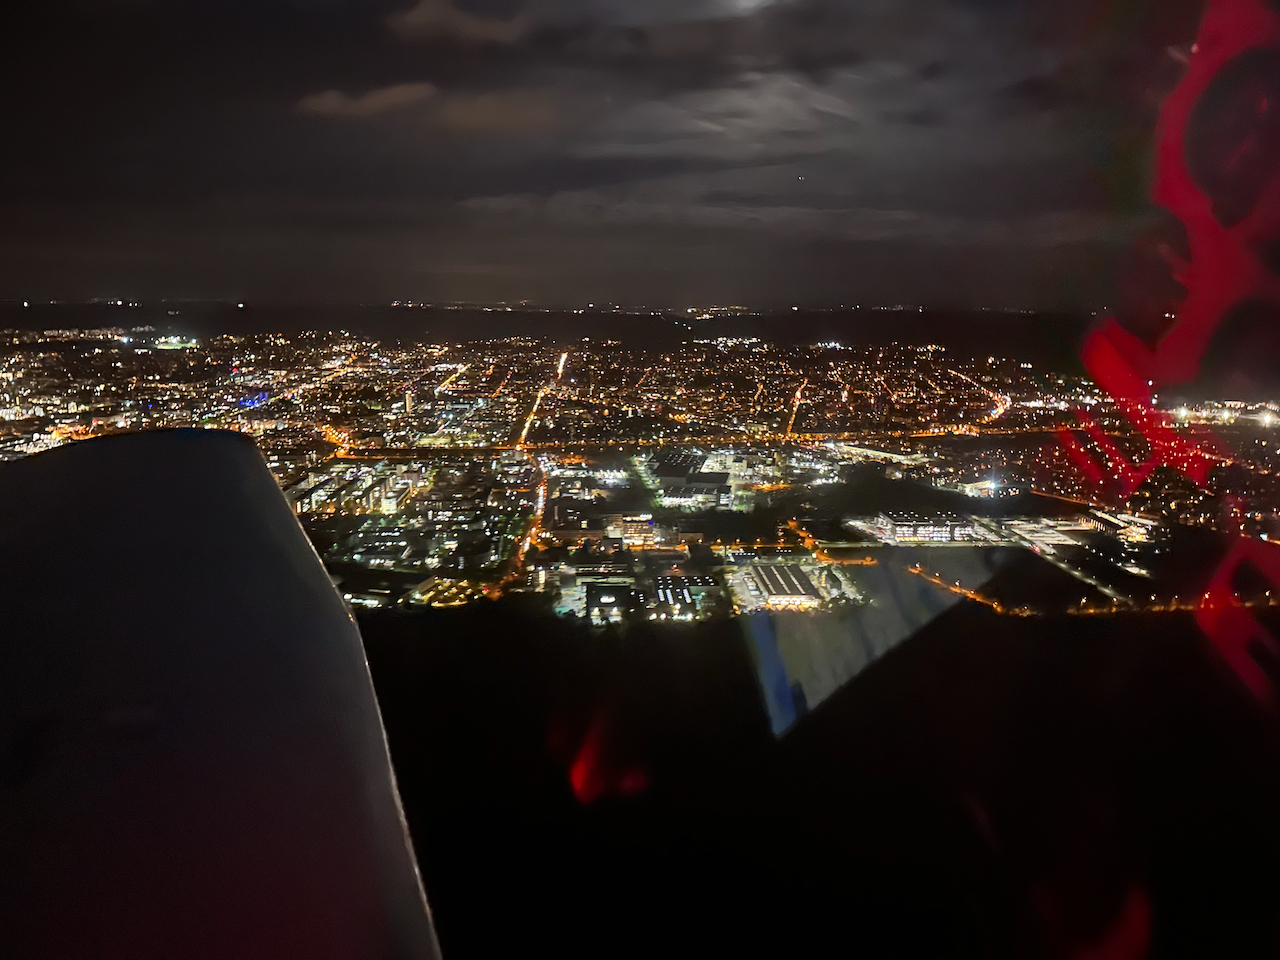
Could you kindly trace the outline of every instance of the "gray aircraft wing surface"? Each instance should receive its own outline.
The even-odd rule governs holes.
[[[395,786],[384,734],[358,631],[259,454],[249,439],[217,431],[185,430],[123,436],[77,444],[0,466],[0,956],[33,960],[194,960],[432,958],[439,952]]]

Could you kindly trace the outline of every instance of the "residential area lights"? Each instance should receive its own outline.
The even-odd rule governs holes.
[[[779,344],[753,337],[702,337],[671,348],[650,349],[604,340],[575,341],[571,350],[549,338],[515,337],[458,343],[385,344],[348,333],[226,335],[198,340],[137,328],[0,332],[0,459],[14,459],[64,444],[126,431],[190,427],[236,430],[254,438],[305,527],[326,544],[326,560],[344,572],[353,604],[442,603],[527,589],[547,594],[566,613],[624,618],[649,612],[674,621],[752,605],[752,584],[764,605],[825,609],[864,594],[856,578],[885,564],[834,541],[830,526],[821,533],[799,521],[858,470],[992,504],[1037,491],[1105,527],[1006,529],[1009,540],[1064,564],[1083,584],[1099,578],[1089,536],[1113,537],[1125,570],[1146,570],[1131,548],[1137,524],[1122,517],[1111,494],[1085,478],[1056,437],[1076,427],[1073,411],[1086,404],[1109,449],[1135,459],[1142,443],[1122,409],[1082,376],[1040,370],[1016,358],[957,356],[937,345]],[[1251,537],[1280,537],[1279,404],[1224,399],[1177,406],[1168,415],[1179,431],[1210,428],[1232,440],[1230,466],[1243,480],[1231,521]],[[1150,522],[1217,527],[1225,521],[1219,492],[1189,486],[1172,473],[1153,473],[1135,493],[1128,512]],[[696,544],[716,541],[717,564],[799,562],[816,593],[769,596],[754,571],[737,578],[701,562]],[[746,536],[710,537],[727,516],[755,517],[782,510],[781,527]],[[670,559],[679,571],[659,609],[642,569],[649,554]],[[939,586],[982,603],[980,586],[949,576]],[[794,590],[805,581],[767,570],[759,576]],[[1077,432],[1082,448],[1105,458],[1097,439]],[[860,534],[871,550],[880,542],[874,523]],[[917,529],[955,531],[934,516]],[[1081,609],[1106,609],[1111,598]]]

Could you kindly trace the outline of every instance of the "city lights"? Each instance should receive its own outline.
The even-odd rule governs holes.
[[[835,604],[870,601],[858,581],[830,571],[874,560],[844,557],[810,535],[797,519],[856,469],[965,498],[975,511],[897,511],[829,517],[828,527],[876,545],[945,548],[997,543],[1022,546],[1120,603],[1093,557],[1090,537],[1104,536],[1120,546],[1110,569],[1145,579],[1155,523],[1216,525],[1221,514],[1208,491],[1185,489],[1173,474],[1137,474],[1134,504],[1122,514],[1098,464],[1139,458],[1143,438],[1126,419],[1132,412],[1083,377],[1037,373],[1017,358],[954,356],[940,345],[777,344],[755,337],[713,335],[658,352],[590,338],[569,350],[551,340],[527,336],[459,343],[385,344],[344,333],[225,335],[202,340],[145,327],[0,332],[13,348],[0,363],[0,455],[9,460],[113,432],[184,427],[232,429],[254,438],[305,528],[324,536],[326,563],[367,572],[345,592],[353,605],[459,604],[512,591],[545,594],[562,613],[604,623],[637,617],[686,622],[726,609],[824,610]],[[1280,463],[1274,442],[1247,433],[1277,426],[1273,404],[1205,400],[1171,409],[1168,422],[1187,432],[1203,425],[1246,435],[1234,463],[1248,473],[1251,492],[1232,516],[1261,539],[1280,533]],[[776,508],[792,511],[788,525],[725,552],[747,566],[735,573],[691,565],[691,547],[714,516],[752,517]],[[1030,517],[992,526],[976,507],[1026,497],[1031,491],[1075,505],[1080,516],[1057,523]],[[653,553],[674,563],[655,581],[613,557]],[[1087,408],[1095,435],[1079,428],[1072,412]],[[72,371],[61,360],[69,344],[84,360]],[[585,551],[581,560],[545,559],[556,550]]]

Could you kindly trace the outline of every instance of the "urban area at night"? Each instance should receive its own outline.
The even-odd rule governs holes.
[[[1141,460],[1146,444],[1123,409],[1081,373],[1060,372],[1014,356],[974,356],[932,342],[778,344],[756,336],[717,336],[718,307],[676,315],[684,339],[668,349],[644,349],[612,339],[541,336],[546,321],[528,320],[529,335],[456,342],[387,342],[341,331],[188,337],[141,326],[0,331],[0,456],[12,460],[67,443],[118,433],[188,427],[234,430],[252,437],[347,602],[354,607],[450,606],[515,593],[534,594],[559,614],[601,625],[647,620],[691,621],[760,611],[833,612],[875,620],[877,604],[898,595],[903,576],[1011,616],[1195,609],[1185,553],[1221,530],[1242,529],[1262,539],[1280,535],[1279,404],[1223,398],[1166,404],[1169,421],[1189,437],[1210,429],[1231,444],[1201,487],[1173,469],[1156,469],[1129,498],[1085,476],[1057,438],[1083,409],[1125,455]],[[992,578],[989,556],[1018,557],[1019,573]],[[1244,602],[1270,604],[1269,590]]]

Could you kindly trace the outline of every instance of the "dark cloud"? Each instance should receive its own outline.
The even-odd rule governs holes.
[[[318,116],[345,119],[361,119],[401,110],[433,98],[437,89],[430,83],[401,83],[371,90],[356,96],[334,89],[306,96],[299,101],[298,107],[301,112]]]
[[[561,128],[572,127],[584,122],[608,101],[588,95],[568,93],[554,88],[540,89],[519,89],[458,94],[445,101],[437,117],[439,124],[446,129],[463,134],[493,134],[502,135],[546,133]]]
[[[1065,97],[1061,82],[1053,76],[1034,76],[1021,79],[1005,88],[1002,92],[1004,96],[999,106],[1009,106],[1037,111],[1050,111],[1058,109],[1063,105]]]
[[[481,45],[488,44],[509,45],[519,42],[528,29],[529,21],[519,14],[506,18],[473,13],[451,0],[418,0],[413,6],[390,17],[388,23],[393,31],[408,39],[439,38]]]
[[[29,283],[64,284],[70,296],[118,276],[116,291],[133,295],[212,293],[219,283],[269,287],[272,271],[291,292],[310,275],[318,288],[426,298],[491,282],[494,297],[581,288],[600,300],[621,297],[598,288],[610,276],[627,291],[639,289],[645,263],[653,301],[683,290],[767,292],[788,300],[805,293],[772,268],[803,246],[805,267],[793,279],[820,288],[896,285],[905,300],[931,263],[964,261],[968,249],[1005,265],[1080,250],[1115,232],[1094,186],[1095,146],[1076,135],[1083,13],[1056,3],[956,0],[233,0],[28,0],[13,16],[20,42],[0,64],[7,149],[0,157],[0,197],[13,214],[0,223],[0,242],[11,254],[0,268],[0,296],[23,296]],[[1010,296],[1027,272],[976,271],[992,283],[983,301]],[[645,252],[645,244],[685,234],[702,238],[677,257]],[[1144,63],[1151,43],[1125,35],[1122,62]],[[607,258],[626,255],[638,266],[624,271]],[[878,243],[885,251],[868,261],[864,245]],[[863,259],[844,261],[853,243]]]
[[[922,107],[898,112],[886,112],[881,118],[890,123],[903,123],[915,126],[926,127],[937,126],[945,122],[945,116],[942,112],[926,107]]]

